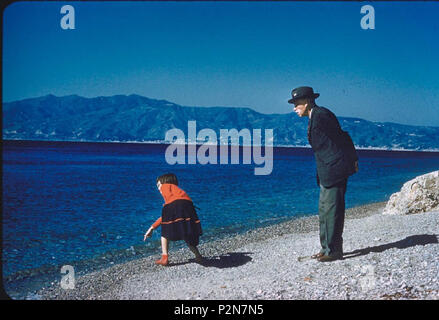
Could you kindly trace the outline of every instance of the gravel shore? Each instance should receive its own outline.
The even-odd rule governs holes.
[[[154,260],[160,257],[160,248],[155,256],[139,259],[77,277],[74,289],[62,289],[59,282],[41,290],[33,297],[41,299],[179,299],[204,300],[217,299],[221,300],[238,299],[317,299],[430,299],[439,300],[439,211],[403,216],[390,216],[381,214],[386,203],[376,203],[347,210],[344,232],[344,259],[332,262],[321,263],[311,259],[299,262],[297,257],[310,255],[319,251],[318,216],[294,219],[275,225],[254,230],[228,238],[201,244],[198,249],[206,258],[206,263],[202,265],[195,263],[191,252],[187,248],[170,251],[170,267],[155,266]]]

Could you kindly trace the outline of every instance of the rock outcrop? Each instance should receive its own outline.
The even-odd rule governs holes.
[[[400,192],[392,194],[382,214],[398,214],[400,215],[418,213],[434,210],[439,208],[439,171],[435,171],[430,173],[419,176],[414,179],[407,182],[403,185]]]

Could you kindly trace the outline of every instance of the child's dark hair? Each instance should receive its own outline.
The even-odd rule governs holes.
[[[178,186],[178,181],[176,175],[172,173],[168,173],[163,175],[162,175],[157,178],[156,183],[160,182],[162,184],[173,184]]]

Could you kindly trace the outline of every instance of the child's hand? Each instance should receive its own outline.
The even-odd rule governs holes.
[[[147,240],[145,239],[151,236],[154,229],[151,227],[150,227],[146,233],[145,233],[143,241]]]

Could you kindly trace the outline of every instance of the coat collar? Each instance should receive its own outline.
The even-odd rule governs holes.
[[[177,200],[183,199],[192,201],[190,197],[188,196],[184,190],[180,189],[177,185],[171,184],[162,184],[160,188],[161,193],[165,201],[165,205]]]

